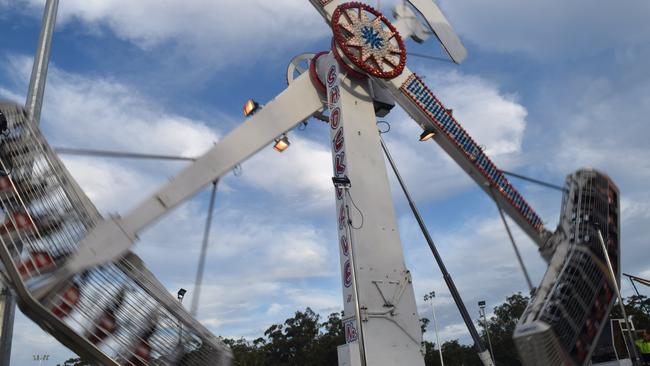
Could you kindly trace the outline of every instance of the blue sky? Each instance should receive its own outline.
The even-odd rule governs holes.
[[[650,278],[650,258],[645,227],[650,223],[649,158],[650,77],[646,60],[650,57],[650,4],[645,1],[495,1],[446,0],[439,3],[469,49],[469,57],[462,66],[410,57],[407,64],[420,74],[500,167],[560,184],[568,173],[587,165],[609,173],[621,188],[623,271]],[[262,0],[183,1],[61,0],[41,127],[53,146],[98,148],[170,154],[197,155],[242,121],[241,106],[250,96],[264,103],[285,88],[286,65],[295,54],[329,49],[331,34],[308,1],[281,0],[270,3]],[[199,319],[217,334],[229,337],[258,337],[269,326],[308,306],[324,315],[342,309],[327,128],[323,123],[312,120],[306,130],[290,132],[291,148],[281,155],[269,147],[245,163],[240,176],[228,175],[220,185]],[[509,294],[527,289],[494,205],[434,143],[418,143],[419,128],[397,107],[386,119],[393,126],[386,139],[472,314],[477,317],[476,303],[480,298],[495,306]],[[135,249],[173,293],[182,287],[192,290],[208,196],[205,191],[159,222],[144,235]],[[179,170],[184,163],[157,163],[64,156],[64,162],[102,212],[124,212]],[[0,98],[24,102],[40,25],[43,0],[0,0]],[[430,317],[430,309],[422,300],[423,294],[435,289],[442,340],[457,338],[469,342],[466,331],[406,203],[393,181],[393,190],[407,264],[412,271],[420,315]],[[12,365],[29,365],[35,352],[52,354],[50,363],[61,362],[71,353],[21,315],[17,316]],[[551,230],[557,223],[560,204],[559,193],[514,181]],[[516,227],[515,235],[535,284],[541,280],[545,267],[532,242]],[[433,39],[424,45],[407,44],[411,52],[443,55]],[[380,2],[386,14],[394,1]],[[624,295],[631,295],[630,285],[623,282]]]

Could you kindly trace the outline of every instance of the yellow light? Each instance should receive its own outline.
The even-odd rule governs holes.
[[[252,99],[250,99],[244,104],[243,111],[244,115],[247,117],[255,113],[259,108],[259,104]]]
[[[434,137],[435,136],[435,132],[430,130],[425,130],[420,136],[419,140],[421,141],[425,141],[430,139]]]
[[[275,140],[274,149],[279,152],[282,152],[286,150],[290,145],[290,143],[287,136],[285,135],[284,135],[280,138],[276,138]]]

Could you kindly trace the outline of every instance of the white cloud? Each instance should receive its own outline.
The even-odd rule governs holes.
[[[620,203],[621,207],[621,219],[625,222],[629,220],[636,219],[643,219],[647,220],[650,219],[650,203],[641,201],[633,201],[623,196]]]
[[[467,131],[480,143],[484,144],[486,153],[493,157],[520,152],[526,121],[527,113],[526,108],[519,103],[516,95],[505,94],[499,90],[499,86],[479,76],[462,74],[457,72],[450,72],[446,73],[435,73],[429,76],[428,82],[448,107],[453,109],[454,115]]]
[[[271,324],[282,321],[296,310],[311,306],[314,310],[325,313],[339,310],[341,296],[320,281],[338,283],[339,274],[337,249],[335,235],[329,235],[321,230],[317,222],[305,223],[289,214],[268,215],[262,206],[258,210],[248,211],[227,204],[215,213],[199,307],[199,318],[217,334],[239,337],[244,336],[249,337],[258,336]],[[188,290],[187,301],[188,307],[195,291],[193,286],[205,216],[204,208],[195,201],[180,207],[142,236],[142,240],[135,249],[144,259],[146,264],[169,289],[176,289],[182,287]],[[232,200],[227,198],[219,198],[218,202]]]
[[[466,337],[467,332],[467,328],[465,323],[456,323],[454,324],[445,325],[439,332],[440,336],[440,341],[443,345],[444,342],[456,339],[460,339]],[[431,341],[435,342],[435,335],[430,331],[427,338]]]
[[[316,312],[324,315],[340,311],[341,305],[340,293],[320,287],[315,287],[301,280],[291,281],[277,281],[267,279],[258,274],[251,275],[244,271],[240,273],[226,274],[208,277],[203,287],[199,312],[199,319],[217,334],[235,338],[243,337],[252,338],[257,338],[272,324],[282,322],[296,311],[310,307]],[[192,295],[193,289],[189,288],[188,296]]]
[[[646,270],[642,272],[641,272],[639,276],[646,279],[650,278],[650,269],[648,269]]]
[[[307,306],[318,312],[325,312],[329,313],[334,312],[338,312],[342,310],[342,296],[336,287],[333,291],[324,291],[320,289],[308,288],[304,289],[287,289],[287,296],[293,300],[295,307],[293,308],[299,307],[303,308]]]
[[[1,96],[6,99],[14,102],[18,102],[24,99],[24,96],[11,90],[4,88],[0,87],[0,96]]]
[[[539,103],[554,108],[546,108],[539,118],[548,121],[543,127],[547,131],[532,148],[548,163],[552,170],[567,173],[585,166],[591,166],[609,175],[619,187],[621,194],[621,255],[622,267],[629,272],[641,271],[647,269],[647,223],[650,216],[650,196],[646,185],[650,177],[650,165],[648,161],[650,146],[647,141],[650,128],[645,117],[650,113],[650,78],[633,62],[619,65],[619,69],[612,73],[595,75],[579,70],[566,79],[564,89],[556,91],[555,85],[545,85],[546,88],[553,89],[555,93],[545,94]]]
[[[170,112],[167,107],[148,99],[132,87],[101,77],[96,78],[65,72],[51,65],[48,77],[48,88],[44,102],[43,121],[43,128],[53,144],[64,143],[68,146],[167,154],[174,155],[195,156],[209,148],[218,138],[218,133],[207,126],[206,122],[187,118]],[[12,73],[19,75],[22,80],[27,81],[31,70],[31,59],[26,57],[14,57],[7,65]]]
[[[247,279],[263,278],[268,282],[286,281],[295,279],[318,278],[338,276],[336,263],[339,257],[335,255],[334,235],[326,235],[313,223],[308,224],[292,221],[285,215],[268,216],[263,212],[251,212],[245,213],[235,208],[226,208],[215,213],[207,263],[215,268],[215,273],[230,275],[237,273],[238,279]],[[160,273],[163,279],[177,281],[182,277],[187,281],[193,278],[193,273],[198,256],[203,230],[205,213],[200,205],[193,202],[180,207],[152,230],[143,235],[143,240],[138,246],[138,252],[143,256],[154,273]],[[170,258],[174,258],[175,268],[187,268],[192,274],[166,272]]]
[[[483,216],[474,216],[467,218],[467,221],[445,231],[437,230],[438,234],[434,239],[438,244],[439,250],[459,287],[469,290],[463,291],[464,296],[473,296],[493,292],[495,296],[504,296],[511,293],[513,288],[527,291],[526,282],[518,264],[511,244],[508,239],[505,229],[495,209]],[[527,266],[534,284],[538,283],[541,279],[546,267],[537,251],[537,247],[523,232],[510,221],[509,225],[513,231],[517,245]],[[432,258],[426,245],[419,245],[409,250],[408,258],[414,267],[430,270],[425,265],[432,263]],[[443,284],[440,290],[440,294],[449,294]],[[473,286],[479,278],[482,286]],[[424,272],[422,279],[432,276]],[[468,266],[473,271],[467,271]]]
[[[478,76],[462,74],[457,72],[447,73],[424,71],[428,85],[434,86],[434,91],[448,108],[453,108],[455,116],[478,143],[484,144],[487,153],[503,168],[521,165],[521,148],[526,125],[527,110],[518,101],[516,95],[504,94],[496,84]],[[243,165],[242,180],[248,184],[283,198],[286,204],[291,204],[299,211],[314,210],[331,213],[333,205],[333,191],[330,178],[332,174],[330,149],[319,142],[301,137],[297,132],[289,135],[292,146],[281,154],[268,147],[253,157]],[[422,130],[397,106],[392,114],[385,119],[391,122],[391,132],[384,137],[401,171],[416,197],[428,199],[444,197],[450,193],[465,189],[473,184],[466,174],[441,150],[429,143],[418,143],[417,138]],[[328,134],[323,129],[318,133]],[[319,129],[320,125],[311,126]]]
[[[650,90],[650,79],[646,78],[637,79],[635,83],[627,85],[627,81],[616,78],[594,77],[582,78],[578,77],[571,82],[572,89],[581,89],[574,104],[556,110],[556,114],[564,115],[561,127],[553,130],[561,133],[555,134],[557,143],[555,159],[560,166],[568,169],[572,166],[591,166],[606,171],[623,188],[633,189],[637,191],[645,190],[645,185],[638,184],[650,178],[650,165],[647,160],[650,148],[645,137],[649,131],[646,121],[641,117],[650,111],[650,100],[647,95]],[[623,90],[618,88],[625,86]]]
[[[129,208],[136,202],[145,198],[147,193],[155,188],[160,184],[150,175],[144,174],[136,169],[117,163],[94,158],[66,157],[63,162],[94,204],[103,212],[119,212]]]
[[[263,213],[245,215],[245,221],[232,217],[233,221],[223,218],[214,231],[220,234],[216,240],[220,248],[211,257],[226,262],[244,255],[248,260],[257,263],[254,267],[247,269],[248,275],[257,275],[269,279],[286,279],[331,276],[333,273],[330,265],[334,257],[330,248],[335,248],[329,240],[331,235],[323,235],[322,230],[318,229],[313,225],[291,222],[287,216],[266,217]],[[238,270],[239,263],[234,266],[223,263],[224,269]]]
[[[287,309],[287,306],[276,303],[272,303],[269,307],[266,313],[267,315],[271,315],[273,316],[278,314],[282,311],[291,310],[293,309]]]
[[[63,27],[80,22],[93,32],[109,29],[118,37],[146,49],[158,48],[166,51],[168,57],[177,57],[193,64],[199,59],[202,64],[214,67],[237,64],[244,60],[253,62],[280,55],[297,44],[317,39],[328,33],[328,28],[318,13],[307,1],[281,0],[270,3],[262,0],[230,1],[188,0],[184,1],[128,0],[106,0],[100,1],[68,0],[60,3],[59,22]],[[44,2],[40,0],[21,0],[40,12]],[[170,45],[178,52],[169,52]]]
[[[29,365],[34,363],[33,355],[50,355],[49,364],[61,364],[66,360],[76,356],[44,331],[29,320],[17,309],[14,327],[14,333],[12,345],[11,361],[11,365]]]
[[[219,137],[218,133],[207,126],[206,122],[174,114],[165,107],[143,96],[134,88],[105,78],[96,78],[65,72],[52,65],[49,72],[48,87],[44,104],[42,128],[52,146],[57,146],[189,156],[196,156],[208,149]],[[63,160],[101,211],[129,208],[162,183],[163,177],[180,168],[178,163],[166,164],[143,162],[136,163],[132,160],[111,161],[94,158],[67,157]],[[31,59],[19,56],[11,59],[7,65],[11,73],[26,83],[31,69]],[[6,89],[0,89],[0,95],[14,99],[17,94]]]
[[[332,160],[329,148],[311,140],[293,134],[290,135],[291,147],[283,153],[279,153],[270,147],[263,150],[247,161],[243,166],[242,180],[246,183],[267,191],[272,194],[281,196],[290,203],[299,203],[294,206],[304,209],[320,209],[333,207],[334,193],[331,182],[332,170]]]
[[[501,0],[485,2],[481,1],[453,1],[443,0],[441,6],[451,23],[463,38],[487,50],[507,52],[522,52],[540,59],[559,59],[596,54],[610,48],[614,43],[623,48],[639,46],[648,42],[650,33],[647,20],[650,15],[650,5],[647,1],[636,0],[619,3],[583,0],[567,2],[561,1],[533,1]]]

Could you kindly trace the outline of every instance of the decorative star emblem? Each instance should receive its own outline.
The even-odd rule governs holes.
[[[396,40],[396,32],[394,32],[385,25],[386,20],[381,16],[376,16],[362,8],[344,9],[338,25],[345,30],[345,46],[352,48],[356,48],[359,52],[358,57],[361,62],[378,69],[382,72],[388,72],[395,69],[399,66],[403,51]],[[368,15],[368,14],[373,15],[373,20]]]

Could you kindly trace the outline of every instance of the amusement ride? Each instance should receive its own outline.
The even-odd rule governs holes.
[[[309,0],[332,32],[331,48],[315,54],[305,53],[291,60],[287,74],[288,88],[263,106],[251,99],[245,106],[246,122],[232,130],[202,156],[189,159],[189,165],[150,196],[120,216],[102,217],[64,165],[39,128],[40,112],[58,0],[48,0],[27,105],[0,102],[0,202],[4,216],[0,229],[0,256],[6,292],[3,305],[5,318],[11,318],[14,298],[22,312],[68,348],[95,363],[106,365],[231,365],[233,355],[227,346],[194,318],[196,308],[188,313],[131,250],[139,235],[150,225],[207,186],[213,187],[208,228],[218,180],[270,143],[280,152],[289,147],[288,132],[313,116],[329,124],[343,300],[345,344],[338,346],[339,366],[423,365],[422,336],[410,271],[405,266],[384,156],[396,175],[471,336],[480,359],[486,365],[494,364],[395,164],[376,124],[398,104],[422,130],[420,141],[435,141],[495,202],[505,224],[504,212],[532,239],[548,266],[542,282],[534,287],[521,262],[528,284],[534,293],[512,336],[524,365],[589,365],[620,292],[620,223],[619,190],[608,176],[593,169],[582,169],[568,175],[563,190],[559,225],[549,231],[529,204],[432,91],[423,78],[407,68],[406,38],[422,43],[434,34],[455,64],[463,61],[468,54],[444,15],[432,0],[409,0],[396,5],[392,20],[367,3],[338,0]],[[0,336],[10,341],[10,321],[5,320]],[[200,285],[204,261],[200,262],[197,281]]]

